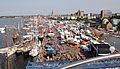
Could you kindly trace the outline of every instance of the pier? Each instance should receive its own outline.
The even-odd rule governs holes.
[[[24,47],[20,47],[17,45],[15,46],[3,48],[0,49],[0,53],[2,54],[6,54],[7,56],[8,57],[15,53],[16,51],[17,53],[24,52],[22,53],[30,51],[32,48],[31,46],[24,46],[26,47],[22,46]]]

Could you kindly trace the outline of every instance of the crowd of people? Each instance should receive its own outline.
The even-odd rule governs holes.
[[[48,61],[52,61],[69,60],[82,60],[86,59],[86,57],[82,51],[81,53],[81,49],[85,51],[90,51],[90,49],[89,45],[91,42],[97,44],[99,44],[99,40],[98,36],[97,36],[87,28],[84,24],[79,22],[65,21],[59,21],[51,20],[47,22],[44,25],[45,28],[43,29],[45,29],[44,36],[41,47],[40,46],[41,53],[40,51],[36,61],[41,61],[39,62]]]

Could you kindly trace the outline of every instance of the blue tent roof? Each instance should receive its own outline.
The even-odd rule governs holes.
[[[47,50],[49,51],[53,51],[55,49],[51,47],[48,47]]]

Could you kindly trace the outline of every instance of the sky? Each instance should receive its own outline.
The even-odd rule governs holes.
[[[0,16],[4,16],[17,15],[35,15],[39,14],[44,15],[50,15],[52,11],[52,9],[55,15],[58,14],[68,14],[76,12],[78,10],[82,10],[86,12],[84,13],[100,13],[101,10],[110,10],[115,13],[116,12],[120,12],[120,0],[0,0]]]

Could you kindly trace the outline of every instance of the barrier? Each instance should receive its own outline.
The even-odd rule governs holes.
[[[50,61],[48,62],[28,62],[28,65],[27,63],[26,69],[57,69],[57,68],[68,64],[74,61]]]
[[[111,68],[120,67],[120,58],[111,58],[113,59],[109,59],[98,61],[91,63],[84,64],[80,66],[81,68],[86,69],[92,69],[105,68]]]
[[[109,55],[105,56],[97,57],[85,60],[81,62],[81,61],[73,63],[70,64],[60,68],[61,69],[97,69],[104,68],[102,69],[109,68],[115,68],[119,67],[120,69],[120,54],[112,54],[114,55]]]

